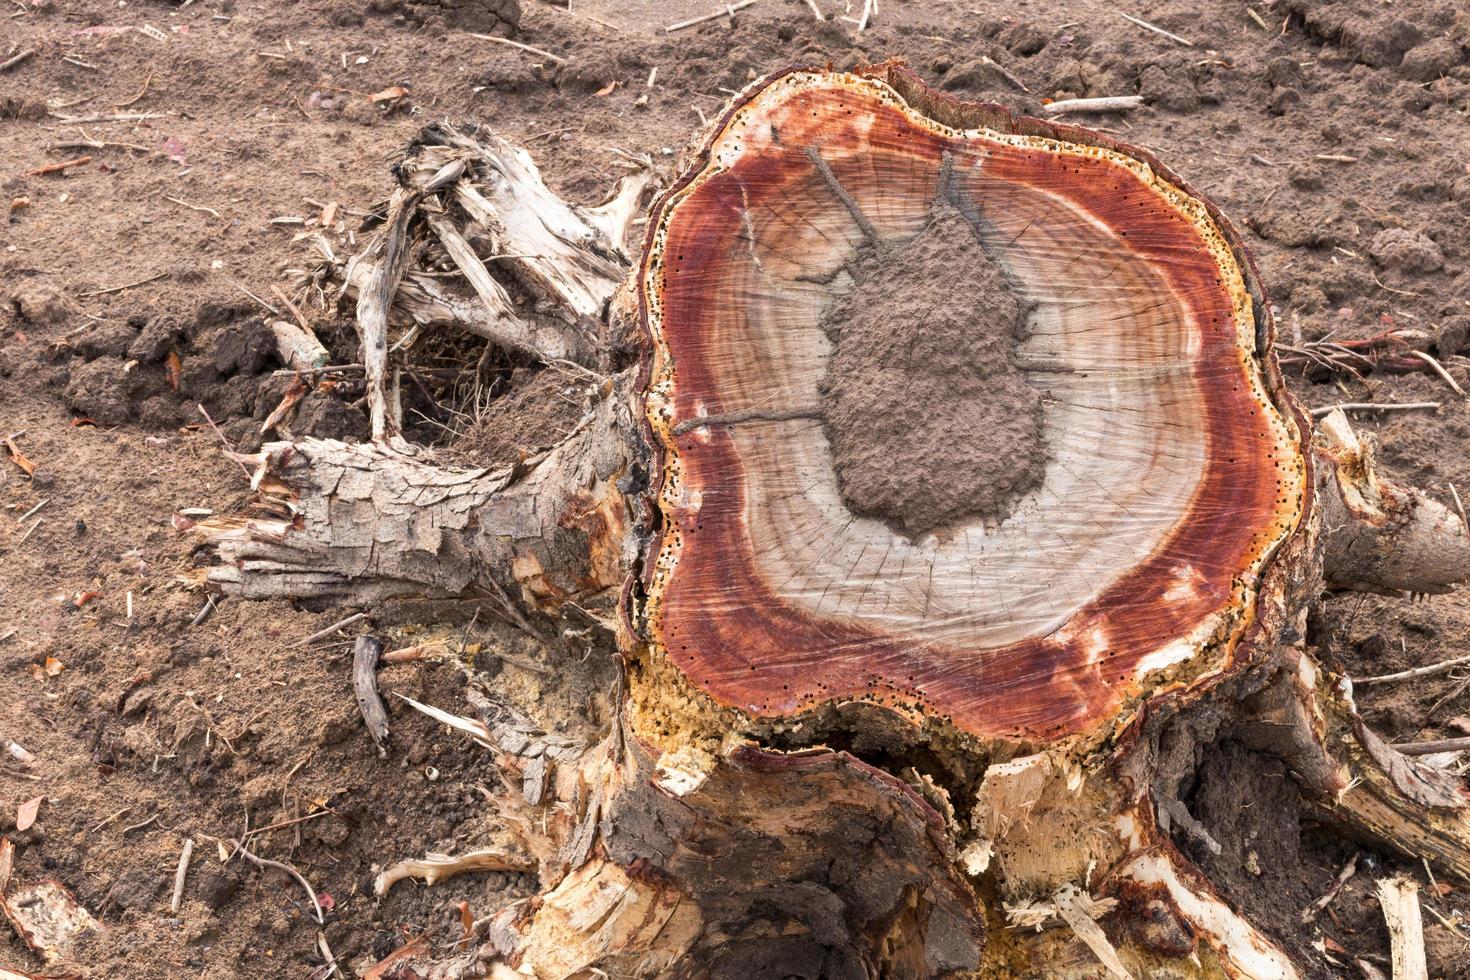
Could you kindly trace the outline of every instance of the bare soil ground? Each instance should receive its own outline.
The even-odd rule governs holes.
[[[305,638],[356,610],[228,601],[194,627],[203,599],[178,580],[198,563],[180,509],[239,510],[248,498],[243,477],[196,406],[202,403],[233,447],[251,449],[287,382],[261,321],[261,302],[313,258],[299,234],[333,212],[323,232],[346,253],[360,220],[392,187],[383,161],[422,125],[441,118],[482,120],[532,149],[557,191],[594,201],[620,172],[616,148],[670,162],[701,119],[755,75],[797,62],[845,66],[899,56],[941,88],[1038,113],[1045,98],[1143,94],[1140,112],[1076,118],[1155,151],[1248,231],[1288,344],[1356,339],[1403,327],[1463,385],[1470,381],[1470,15],[1457,2],[1350,0],[1162,0],[1142,7],[1099,0],[884,0],[865,31],[841,16],[819,23],[801,0],[763,0],[738,14],[675,33],[627,24],[650,11],[657,25],[687,16],[688,4],[560,7],[534,0],[308,2],[9,0],[0,12],[0,63],[33,52],[0,73],[0,421],[35,472],[0,457],[0,732],[36,757],[0,760],[0,830],[17,843],[16,881],[59,878],[107,928],[58,969],[93,977],[322,977],[327,972],[306,895],[284,875],[217,859],[215,842],[303,815],[313,819],[252,837],[257,853],[293,864],[329,899],[324,940],[354,976],[414,935],[447,945],[460,937],[460,902],[479,917],[535,885],[523,875],[491,872],[372,896],[372,874],[397,857],[470,849],[504,832],[481,792],[499,778],[489,756],[389,698],[394,738],[385,758],[375,753],[351,702],[349,636],[306,646]],[[1402,867],[1424,884],[1432,977],[1470,977],[1470,943],[1446,925],[1470,909],[1470,888],[1365,849],[1358,876],[1313,928],[1297,917],[1360,846],[1293,816],[1294,788],[1281,768],[1226,745],[1205,769],[1190,803],[1223,852],[1194,854],[1233,900],[1325,975],[1354,975],[1353,955],[1386,966],[1387,939],[1371,883],[1386,868]],[[553,439],[578,412],[576,379],[434,339],[443,372],[416,383],[414,436],[468,459],[507,458]],[[1443,496],[1470,496],[1470,422],[1465,403],[1433,372],[1336,374],[1308,362],[1287,371],[1305,403],[1441,401],[1440,409],[1357,415],[1389,473]],[[1470,615],[1461,596],[1408,601],[1345,595],[1328,599],[1312,640],[1353,676],[1374,675],[1470,653]],[[569,730],[595,728],[605,714],[604,692],[581,689],[499,659],[548,657],[470,607],[370,609],[392,647],[446,635],[470,644],[476,670],[541,702],[544,723]],[[1454,673],[1363,692],[1368,719],[1395,741],[1470,732],[1470,684]],[[352,383],[308,397],[290,432],[356,437],[366,426]],[[384,690],[462,709],[461,664],[432,662],[384,669]],[[351,330],[337,313],[306,310],[343,362],[356,358]],[[174,868],[184,838],[199,845],[178,914],[168,908]],[[34,973],[42,964],[5,929],[0,965]],[[1195,42],[1188,47],[1124,20],[1122,9]],[[473,37],[472,32],[512,36],[563,61]],[[44,796],[35,825],[15,831],[19,804]],[[34,170],[84,155],[91,160],[43,175]],[[838,0],[817,0],[828,15],[854,14]]]

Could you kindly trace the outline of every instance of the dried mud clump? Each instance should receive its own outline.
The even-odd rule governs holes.
[[[1438,271],[1446,265],[1444,255],[1436,243],[1423,234],[1399,228],[1391,228],[1378,233],[1369,245],[1369,253],[1375,263],[1385,268],[1400,270],[1414,275]]]
[[[832,304],[822,324],[837,347],[821,389],[825,422],[841,494],[852,513],[881,520],[899,532],[918,538],[965,522],[1005,520],[1020,497],[1040,485],[1046,459],[1040,395],[1014,363],[1014,348],[1024,329],[1026,310],[995,262],[986,255],[974,228],[956,209],[941,204],[928,228],[900,246],[866,245],[847,268],[853,287]]]
[[[23,322],[37,326],[57,324],[66,319],[74,310],[63,292],[53,285],[42,283],[28,283],[16,287],[8,298],[7,302]]]

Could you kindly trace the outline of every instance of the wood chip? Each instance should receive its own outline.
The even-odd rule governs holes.
[[[44,795],[34,797],[20,804],[17,811],[15,823],[16,832],[24,832],[34,825],[38,817],[40,807],[45,799]]]
[[[380,754],[384,754],[384,746],[389,733],[387,714],[377,688],[377,665],[385,644],[371,635],[358,636],[355,644],[353,664],[353,685],[357,704],[370,734]]]

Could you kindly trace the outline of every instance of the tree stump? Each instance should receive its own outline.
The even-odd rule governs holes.
[[[1222,898],[1172,841],[1201,831],[1178,796],[1203,753],[1223,734],[1282,758],[1317,808],[1352,832],[1470,876],[1470,798],[1456,779],[1393,751],[1358,720],[1350,682],[1310,656],[1305,618],[1324,588],[1443,592],[1470,573],[1466,528],[1439,503],[1378,478],[1370,454],[1339,413],[1314,426],[1285,390],[1271,350],[1275,332],[1260,280],[1231,222],[1152,156],[1098,134],[943,97],[894,63],[851,74],[796,68],[757,81],[702,133],[649,213],[641,253],[623,251],[647,175],[634,176],[600,209],[567,205],[546,189],[528,155],[488,132],[431,126],[394,168],[402,185],[379,241],[338,272],[357,300],[377,438],[372,444],[276,443],[250,458],[279,518],[204,522],[224,561],[208,574],[213,586],[247,596],[503,595],[535,631],[596,620],[626,679],[619,724],[591,748],[550,739],[525,715],[480,694],[481,719],[453,721],[496,749],[548,836],[531,840],[545,892],[488,922],[481,950],[414,975],[751,977],[1144,976],[1285,978],[1311,975],[1306,951],[1280,948]],[[385,385],[389,323],[457,328],[601,373],[603,399],[565,441],[511,468],[449,471],[400,438]],[[452,261],[464,278],[421,275],[411,255]]]

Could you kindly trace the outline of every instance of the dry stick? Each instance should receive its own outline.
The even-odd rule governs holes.
[[[254,301],[268,311],[277,316],[281,316],[280,310],[264,300],[249,290],[244,285],[226,276],[227,281],[235,288]]]
[[[93,159],[89,154],[45,165],[25,172],[23,176],[30,177],[62,172],[69,168],[80,166],[90,163]]]
[[[1436,754],[1444,752],[1458,752],[1470,750],[1470,737],[1459,738],[1410,743],[1395,743],[1391,747],[1403,755],[1414,756]]]
[[[190,862],[194,848],[193,838],[187,838],[184,843],[176,870],[170,907],[172,913],[176,915],[179,911],[182,903],[184,889]]]
[[[1324,417],[1335,410],[1341,410],[1345,412],[1358,411],[1391,411],[1414,410],[1429,410],[1441,408],[1441,402],[1413,402],[1411,403],[1343,403],[1312,409],[1310,414],[1315,418]]]
[[[1019,77],[989,57],[981,54],[979,61],[983,64],[992,68],[1009,82],[1025,93],[1029,94],[1030,90]]]
[[[1456,509],[1463,525],[1468,534],[1470,532],[1470,519],[1467,519],[1466,511],[1456,488],[1452,481],[1448,486],[1455,504]]]
[[[1121,17],[1135,25],[1165,37],[1187,47],[1195,47],[1194,42],[1166,30],[1151,23],[1125,13],[1119,12]]]
[[[1108,112],[1128,111],[1139,108],[1143,105],[1143,97],[1138,95],[1126,96],[1070,99],[1056,101],[1043,106],[1042,111],[1050,116],[1075,111]]]
[[[333,810],[323,809],[312,813],[290,819],[277,822],[267,826],[250,830],[243,835],[244,839],[293,826],[325,816],[333,814]]]
[[[1436,675],[1447,672],[1459,666],[1470,664],[1470,655],[1433,664],[1394,673],[1353,680],[1354,686],[1361,686],[1382,683],[1389,683]]]
[[[132,804],[115,812],[98,823],[89,830],[89,834],[95,833],[125,814],[132,809]]]
[[[740,0],[740,2],[727,6],[721,10],[705,15],[669,25],[665,28],[665,32],[669,33],[708,22],[726,16],[733,17],[735,12],[753,5],[757,0]]]
[[[228,453],[233,453],[234,449],[218,426],[201,403],[195,403],[208,424]],[[248,480],[253,480],[253,476],[247,466],[236,458],[237,463]],[[201,613],[202,616],[208,613]]]
[[[1360,854],[1355,853],[1340,871],[1334,882],[1325,893],[1308,906],[1301,914],[1301,923],[1306,924],[1311,923],[1330,904],[1345,885],[1356,873]]]
[[[113,141],[91,140],[75,140],[69,141],[54,142],[47,144],[47,149],[56,150],[100,149],[114,147],[161,156],[165,155],[162,151],[138,144]]]
[[[308,637],[302,642],[302,646],[308,646],[314,643],[327,638],[337,631],[343,629],[367,618],[367,614],[363,612],[358,612],[315,633]]]
[[[567,59],[542,49],[508,39],[494,36],[476,33],[469,33],[471,37],[514,48],[533,54],[547,58],[558,63],[565,63]]]
[[[295,318],[303,330],[314,337],[314,332],[300,310],[290,298],[275,284],[271,284],[270,288],[277,298],[281,300],[288,310]]]
[[[389,733],[387,714],[377,688],[377,664],[385,645],[378,639],[370,635],[361,635],[356,640],[353,661],[353,685],[356,701],[365,723],[380,755],[385,754],[384,744]]]
[[[14,547],[18,547],[25,542],[40,525],[44,522],[45,518],[38,518],[35,524],[30,527],[21,537],[16,543]]]
[[[0,72],[6,71],[24,62],[35,54],[34,49],[27,49],[0,64]]]
[[[116,286],[91,291],[78,294],[79,298],[85,298],[119,292],[156,281],[169,276],[170,272],[164,271],[140,280]]]
[[[202,624],[216,610],[216,595],[211,595],[207,597],[206,602],[200,610],[192,619],[190,623],[190,627],[196,627]]]
[[[108,114],[77,117],[64,116],[54,113],[49,114],[67,124],[87,124],[103,122],[132,122],[152,120],[167,117],[169,113],[140,113]]]
[[[1461,398],[1466,397],[1466,392],[1455,380],[1439,361],[1427,353],[1419,350],[1410,350],[1408,354],[1423,361],[1448,384]]]
[[[807,5],[812,11],[817,21],[822,22],[826,19],[816,2],[816,0],[806,0]]]
[[[864,7],[856,29],[860,32],[864,31],[868,25],[875,6],[875,0],[864,0]]]
[[[154,71],[151,64],[142,87],[138,93],[128,100],[117,104],[117,108],[125,108],[134,104],[142,98],[147,93]]]
[[[222,217],[218,211],[212,208],[191,204],[181,199],[166,195],[164,195],[165,200],[175,203],[195,211],[208,213],[217,219],[222,220]]]
[[[241,841],[231,839],[227,843],[240,855],[252,863],[259,867],[279,870],[293,877],[307,893],[312,903],[318,923],[323,925],[324,921],[323,912],[315,891],[306,879],[294,868],[286,864],[258,856],[247,849]]]
[[[46,498],[39,502],[24,514],[17,519],[17,523],[23,523],[38,512],[50,502],[50,498]]]
[[[152,824],[160,818],[162,812],[159,812],[139,823],[127,826],[120,831],[120,835],[125,835],[132,831],[140,830]]]

